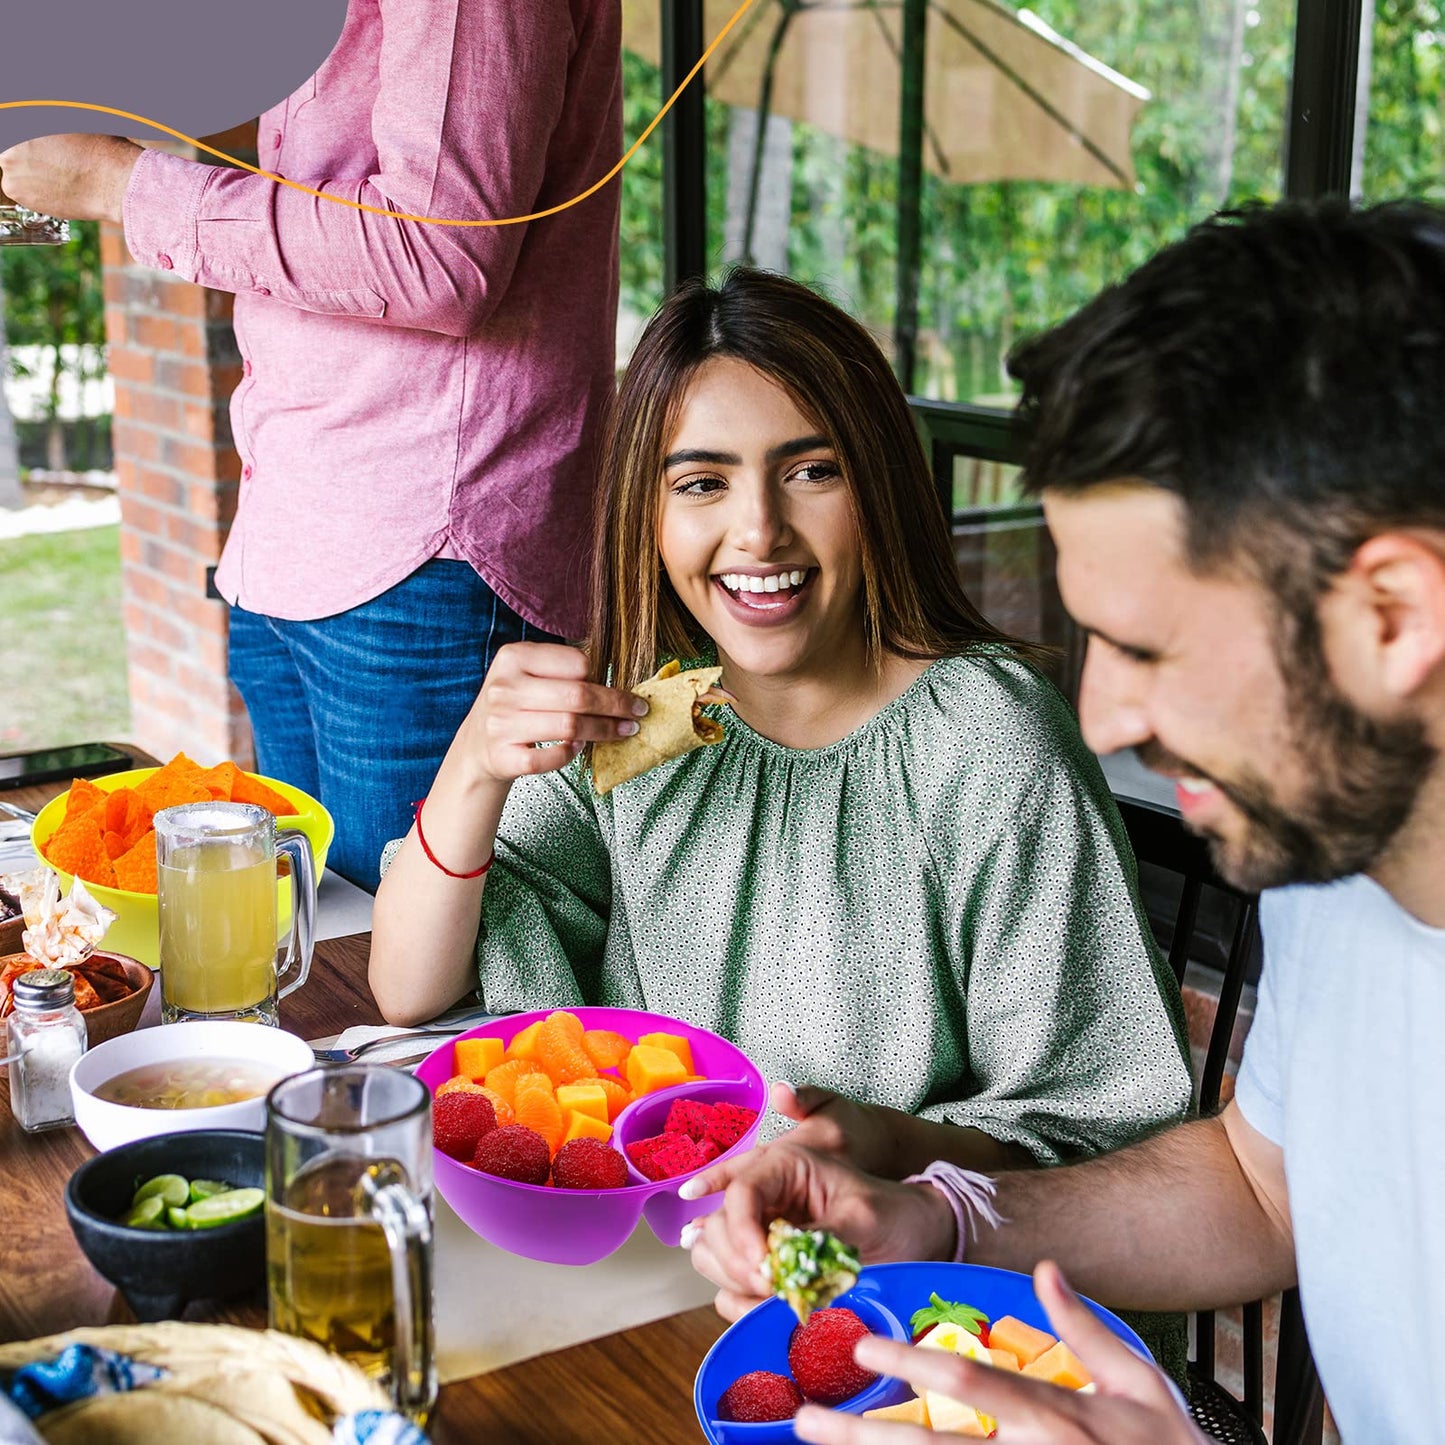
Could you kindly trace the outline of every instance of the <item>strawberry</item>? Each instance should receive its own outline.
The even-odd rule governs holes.
[[[433,1100],[433,1139],[435,1147],[451,1157],[468,1163],[475,1155],[480,1139],[496,1128],[495,1110],[485,1095],[468,1091],[449,1093]]]
[[[717,1410],[718,1418],[725,1421],[753,1423],[791,1419],[804,1402],[796,1384],[785,1376],[768,1371],[759,1370],[747,1373],[733,1382],[719,1398]]]
[[[550,1157],[546,1141],[534,1131],[521,1125],[508,1125],[484,1135],[478,1145],[472,1163],[479,1171],[515,1181],[539,1185],[547,1183],[550,1166]]]
[[[930,1293],[930,1304],[915,1311],[910,1320],[913,1343],[917,1343],[937,1324],[947,1322],[956,1324],[979,1338],[981,1344],[986,1347],[989,1342],[989,1319],[987,1315],[965,1304],[943,1301],[937,1293]]]
[[[598,1139],[583,1136],[564,1143],[552,1161],[552,1182],[557,1188],[594,1190],[620,1188],[629,1185],[630,1179],[625,1160],[619,1152]]]
[[[793,1332],[788,1351],[788,1362],[794,1378],[805,1397],[820,1404],[835,1406],[857,1394],[879,1377],[853,1361],[853,1350],[858,1340],[869,1333],[868,1328],[853,1310],[835,1307],[815,1311]]]

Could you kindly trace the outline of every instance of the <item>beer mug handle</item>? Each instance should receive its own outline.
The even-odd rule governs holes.
[[[316,925],[317,883],[313,854],[309,838],[299,830],[277,830],[275,850],[291,859],[292,926],[288,940],[285,964],[278,975],[278,979],[288,973],[297,962],[299,945],[299,972],[293,980],[279,989],[278,997],[282,999],[304,984],[308,976],[314,948]]]
[[[392,1390],[395,1407],[415,1420],[423,1417],[434,1399],[434,1370],[432,1331],[432,1221],[426,1206],[409,1189],[400,1166],[387,1160],[363,1174],[361,1185],[370,1214],[382,1228],[391,1254],[395,1319]]]

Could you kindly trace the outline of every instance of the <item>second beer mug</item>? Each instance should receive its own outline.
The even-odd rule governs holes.
[[[158,868],[159,954],[164,1020],[235,1019],[278,1024],[277,1001],[305,982],[311,961],[315,931],[316,877],[310,842],[300,831],[277,831],[273,814],[256,805],[216,801],[162,809],[155,817]],[[278,975],[277,854],[289,857],[292,921],[285,964]],[[295,966],[296,977],[281,987],[280,978]]]

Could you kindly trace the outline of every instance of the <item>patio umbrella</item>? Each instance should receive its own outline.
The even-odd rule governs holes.
[[[917,241],[922,166],[953,183],[1032,179],[1132,189],[1131,127],[1149,92],[1083,52],[1026,11],[1015,12],[991,0],[756,0],[704,71],[709,96],[729,104],[759,110],[761,123],[769,112],[800,121],[880,153],[899,156],[900,339],[910,339],[916,324]],[[660,55],[659,0],[624,0],[624,46],[655,63]],[[705,0],[706,34],[717,34],[736,9],[736,0]]]

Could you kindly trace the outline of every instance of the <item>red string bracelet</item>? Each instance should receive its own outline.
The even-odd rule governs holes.
[[[414,812],[415,828],[418,840],[425,855],[432,864],[449,877],[456,879],[474,879],[486,874],[495,861],[495,849],[491,852],[486,860],[478,869],[468,872],[454,872],[439,861],[426,841],[422,828],[422,812],[425,798],[414,803]]]

